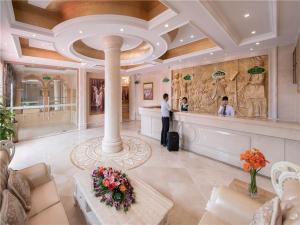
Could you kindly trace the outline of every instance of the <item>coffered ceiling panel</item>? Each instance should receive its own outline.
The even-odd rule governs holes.
[[[45,9],[38,6],[37,2],[32,2],[35,4],[22,0],[12,0],[13,8],[16,20],[25,23],[49,29],[51,29],[58,24],[64,21],[82,16],[93,15],[98,15],[109,14],[129,16],[149,21],[163,12],[168,8],[165,5],[158,1],[135,1],[97,0],[90,1],[82,0],[52,0]]]

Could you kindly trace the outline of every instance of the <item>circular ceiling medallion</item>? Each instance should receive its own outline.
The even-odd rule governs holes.
[[[103,37],[114,35],[122,37],[124,42],[121,48],[121,66],[142,64],[146,61],[151,61],[156,59],[163,55],[168,49],[169,40],[159,35],[153,30],[149,29],[149,22],[125,16],[115,15],[94,15],[92,16],[87,16],[71,19],[59,24],[53,28],[55,39],[55,49],[62,55],[69,58],[87,63],[90,65],[104,65],[104,48],[101,41]]]
[[[118,35],[122,37],[123,41],[122,48],[121,46],[121,51],[124,51],[133,49],[140,45],[140,44],[144,41],[139,38],[127,35]],[[92,37],[83,38],[81,41],[86,45],[97,50],[104,50],[104,48],[102,40],[105,36],[101,35],[90,36]]]

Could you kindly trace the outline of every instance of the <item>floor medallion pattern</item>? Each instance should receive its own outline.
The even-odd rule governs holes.
[[[101,164],[106,165],[114,165],[118,167],[123,170],[129,170],[138,167],[144,163],[150,158],[151,154],[151,148],[149,144],[140,139],[136,137],[126,136],[122,136],[123,146],[123,150],[117,153],[107,154],[108,153],[103,153],[101,147],[102,137],[98,137],[90,139],[76,146],[72,151],[70,155],[72,163],[77,167],[81,169],[87,169],[91,170]]]

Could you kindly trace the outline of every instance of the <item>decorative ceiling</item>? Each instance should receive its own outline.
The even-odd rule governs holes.
[[[224,57],[231,54],[251,55],[255,52],[264,52],[274,47],[295,42],[300,30],[300,1],[294,1],[206,1],[202,0],[190,1],[155,0],[144,1],[90,0],[9,0],[0,2],[1,10],[1,55],[4,60],[77,68],[82,67],[103,69],[105,56],[101,38],[110,35],[120,35],[123,39],[123,44],[121,48],[121,61],[122,69],[126,72],[132,72],[159,65],[177,64],[184,60],[207,60]]]

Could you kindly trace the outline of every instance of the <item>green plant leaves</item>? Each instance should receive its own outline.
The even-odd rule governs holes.
[[[15,133],[14,125],[13,123],[15,114],[7,109],[1,102],[0,105],[0,140],[9,140]]]

